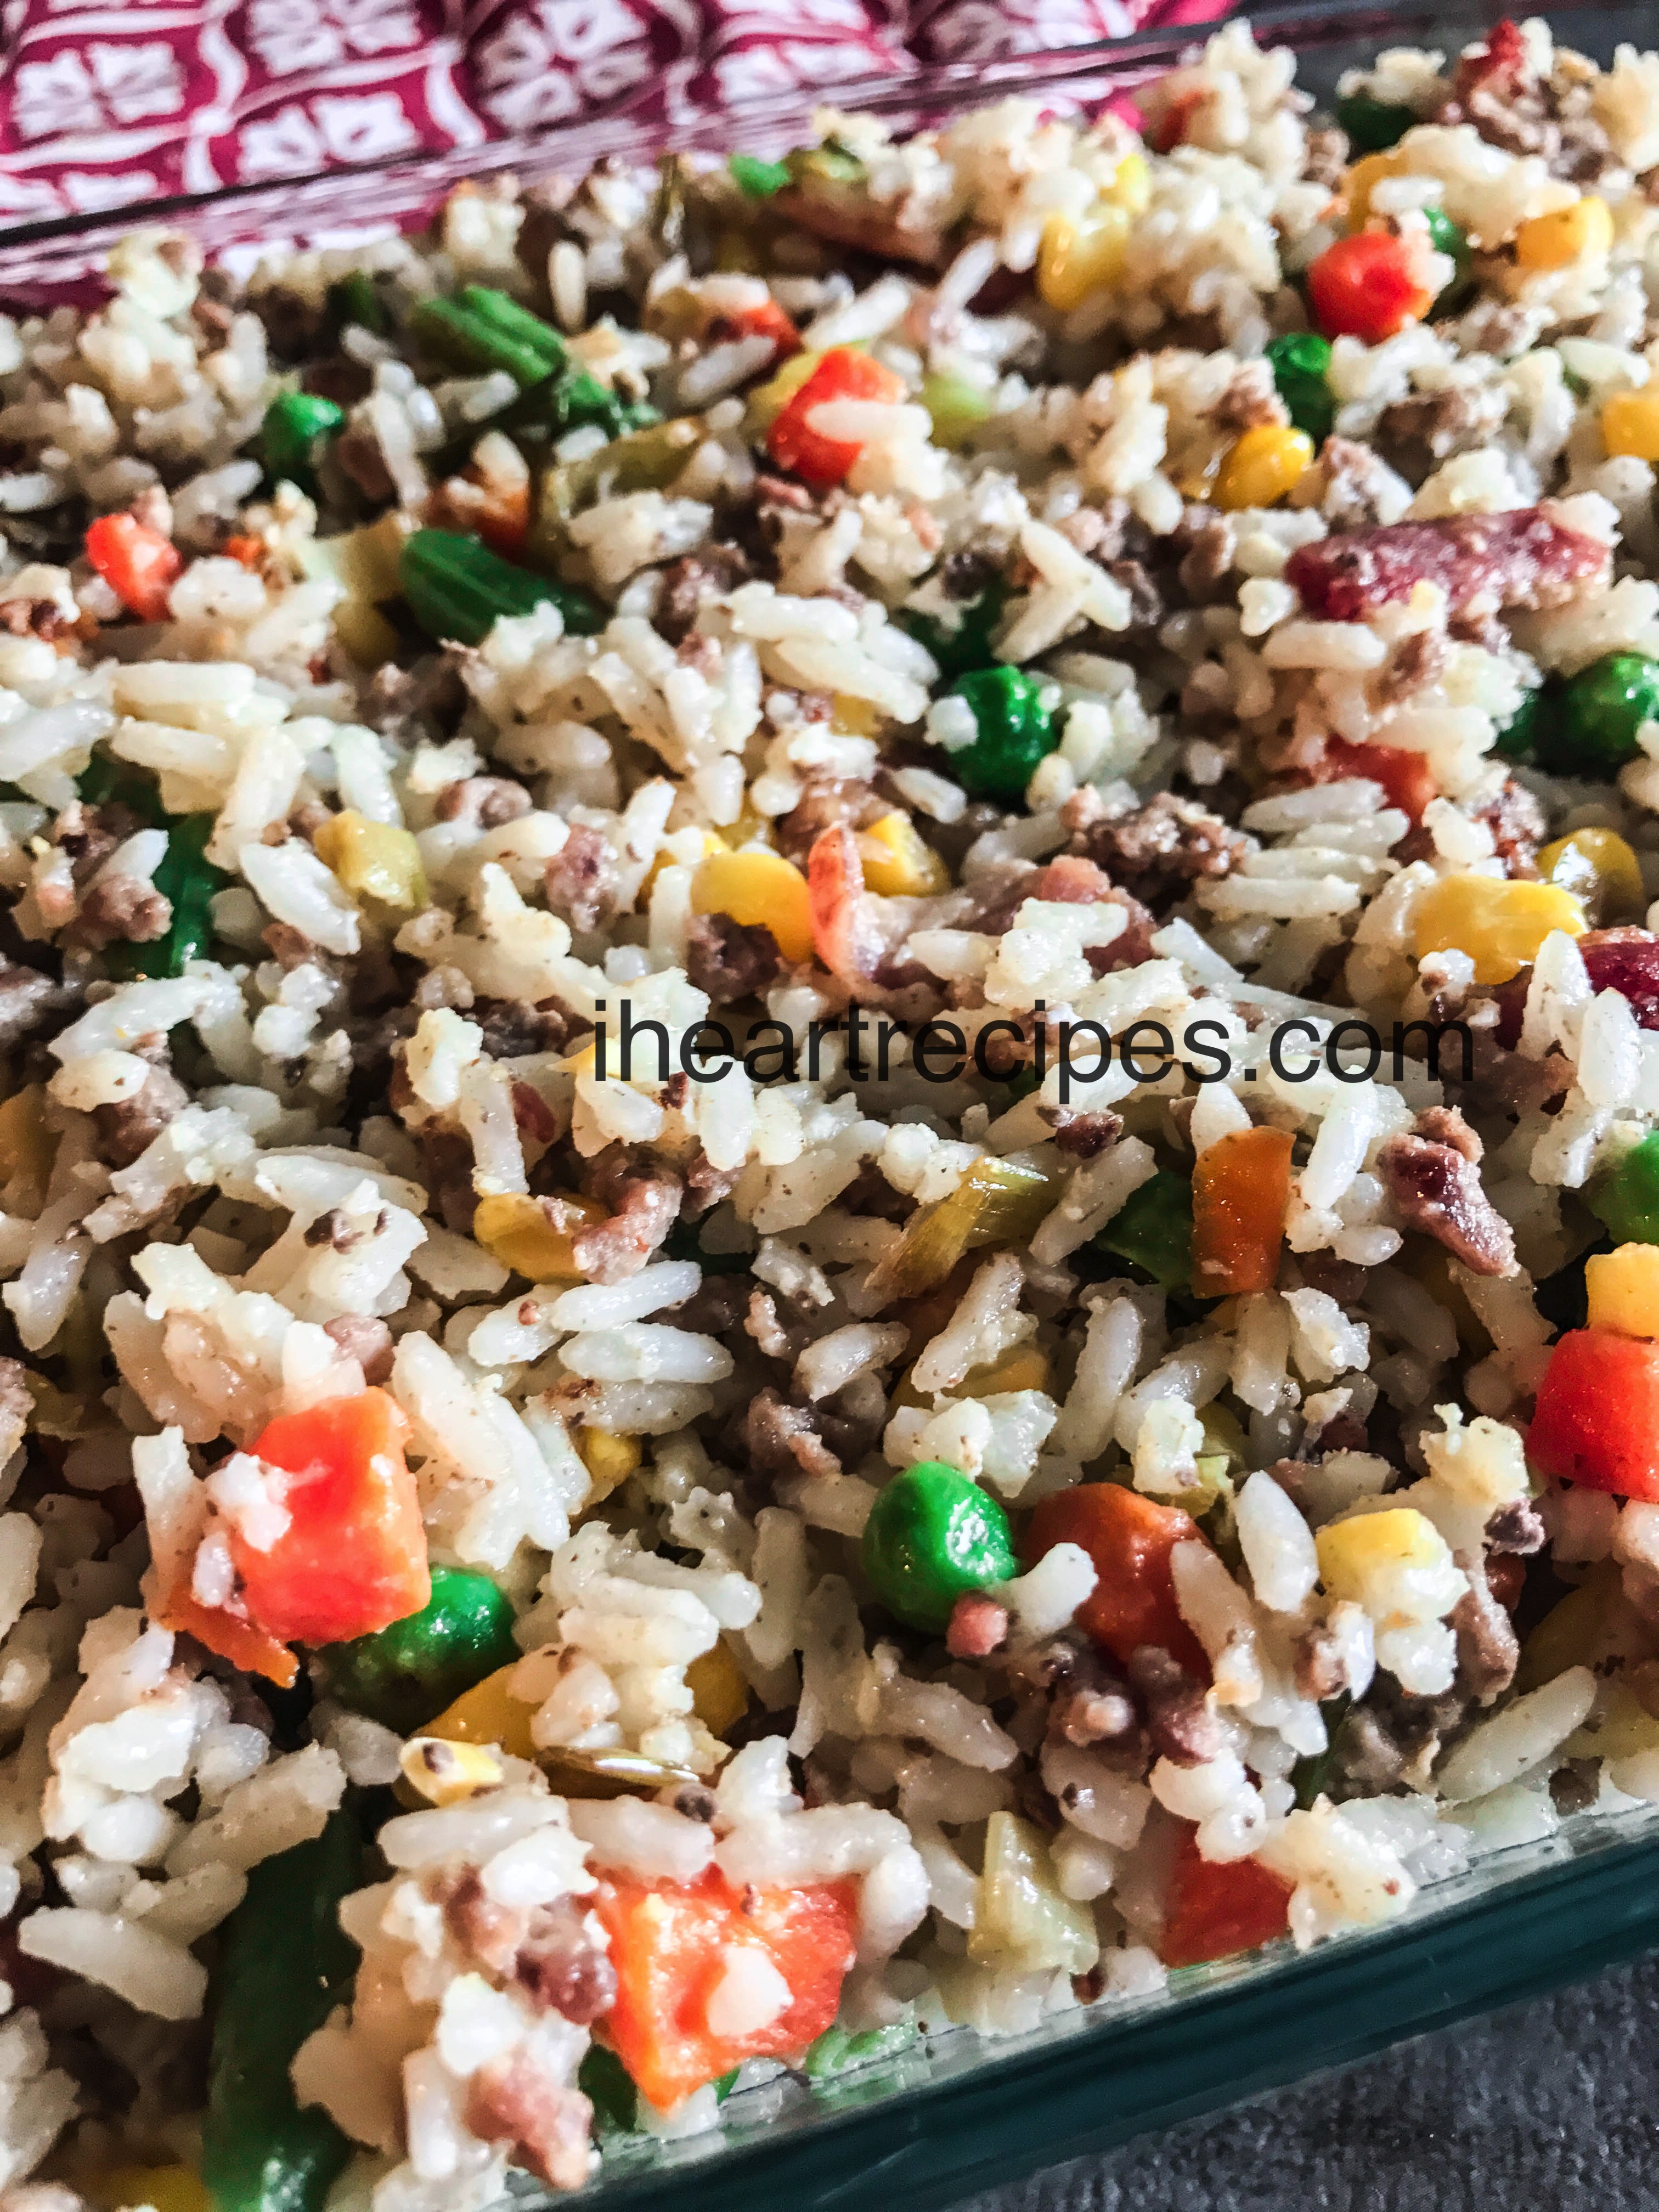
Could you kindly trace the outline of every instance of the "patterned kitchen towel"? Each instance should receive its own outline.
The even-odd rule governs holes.
[[[653,112],[672,118],[754,97],[950,61],[976,61],[1075,46],[1159,22],[1199,21],[1226,12],[1227,0],[7,0],[0,67],[0,231],[8,223],[97,210],[474,145],[600,114]]]

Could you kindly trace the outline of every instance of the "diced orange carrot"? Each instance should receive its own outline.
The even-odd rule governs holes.
[[[187,1633],[210,1651],[245,1672],[258,1674],[288,1689],[297,1678],[298,1662],[289,1647],[226,1609],[202,1606],[185,1585],[168,1593],[156,1606],[158,1625],[179,1633]]]
[[[660,2111],[750,2057],[796,2058],[834,2021],[842,1982],[855,1957],[856,1899],[854,1885],[846,1881],[736,1891],[714,1868],[690,1883],[644,1882],[597,1869],[602,1879],[591,1903],[609,1934],[618,1985],[616,2002],[597,2031],[614,2048],[641,2094]],[[726,1954],[732,1947],[761,1951],[788,1985],[792,2002],[771,2023],[746,2034],[720,2036],[708,2026],[708,2004],[727,1970]]]
[[[1030,1521],[1021,1557],[1029,1567],[1061,1541],[1075,1543],[1088,1553],[1097,1571],[1097,1586],[1075,1616],[1085,1633],[1125,1663],[1141,1644],[1162,1645],[1187,1669],[1207,1682],[1210,1670],[1206,1656],[1180,1613],[1173,1586],[1170,1554],[1179,1542],[1205,1540],[1190,1516],[1180,1509],[1163,1505],[1120,1484],[1087,1482],[1040,1500]]]
[[[290,1525],[266,1551],[257,1550],[237,1532],[231,1536],[232,1552],[246,1613],[259,1628],[282,1641],[317,1644],[343,1641],[381,1629],[423,1608],[432,1595],[426,1546],[415,1482],[404,1455],[408,1424],[394,1401],[382,1390],[373,1388],[354,1396],[329,1401],[271,1422],[250,1449],[258,1459],[290,1474],[283,1498]]]
[[[1439,793],[1439,787],[1425,754],[1413,749],[1367,743],[1357,744],[1328,735],[1320,767],[1311,772],[1310,780],[1315,783],[1365,778],[1382,786],[1388,805],[1405,811],[1414,826],[1420,823],[1425,808]]]
[[[1287,1132],[1264,1127],[1231,1132],[1199,1154],[1193,1176],[1193,1288],[1200,1297],[1220,1297],[1272,1289],[1276,1277],[1289,1200],[1292,1139]]]
[[[219,549],[222,556],[230,558],[250,568],[257,568],[266,550],[264,543],[258,536],[237,535],[226,538]]]
[[[775,300],[769,299],[760,306],[746,308],[718,319],[720,325],[729,325],[736,335],[745,337],[764,337],[773,343],[775,364],[792,357],[800,351],[803,345],[798,329],[786,312]]]
[[[1188,1966],[1255,1948],[1286,1932],[1291,1884],[1253,1858],[1221,1863],[1206,1861],[1198,1852],[1195,1828],[1189,1828],[1177,1851],[1166,1897],[1164,1926],[1158,1952],[1167,1967]]]
[[[168,592],[184,568],[183,558],[169,539],[127,513],[104,515],[93,522],[86,533],[85,550],[89,562],[132,614],[147,623],[165,620],[168,611]]]
[[[907,390],[902,379],[866,354],[849,348],[830,349],[774,421],[767,440],[769,456],[778,467],[791,471],[815,488],[826,489],[842,482],[863,451],[860,441],[830,439],[811,428],[811,416],[823,404],[846,400],[894,405],[903,400]]]

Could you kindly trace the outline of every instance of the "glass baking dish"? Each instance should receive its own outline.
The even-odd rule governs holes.
[[[1404,1920],[1294,1955],[1286,1939],[1250,1956],[1175,1972],[1164,1992],[1063,2014],[1029,2033],[998,2040],[954,2029],[881,2063],[811,2083],[789,2075],[731,2096],[716,2131],[678,2141],[629,2138],[607,2148],[603,2173],[577,2200],[617,2212],[673,2199],[678,2212],[875,2212],[891,2205],[919,2212],[1371,2053],[1659,1948],[1659,1806],[1610,1818],[1571,1820],[1549,1838],[1493,1852],[1465,1875],[1425,1891]],[[19,225],[0,232],[0,301],[18,307],[86,295],[110,246],[139,220],[187,228],[212,256],[246,261],[261,244],[338,242],[420,224],[460,179],[511,171],[523,181],[583,170],[604,156],[650,158],[661,150],[781,150],[807,134],[812,101],[793,94],[691,118],[618,117],[457,153],[149,204],[143,209]],[[1191,50],[1195,32],[1176,27],[1130,40],[836,85],[833,102],[912,129],[1017,93],[1058,111],[1134,92]],[[1321,98],[1384,45],[1455,50],[1508,12],[1500,5],[1440,9],[1321,1],[1250,10],[1259,41],[1297,51],[1300,82]],[[1564,40],[1606,63],[1619,42],[1659,42],[1659,15],[1647,0],[1543,10]]]

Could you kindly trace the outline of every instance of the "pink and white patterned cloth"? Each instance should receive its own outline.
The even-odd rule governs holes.
[[[1075,46],[1158,23],[1201,20],[1224,13],[1228,0],[8,0],[0,13],[0,225],[130,204],[471,146],[605,113],[707,112],[743,100],[945,62],[984,60]]]

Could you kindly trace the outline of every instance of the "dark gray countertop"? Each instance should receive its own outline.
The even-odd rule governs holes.
[[[1554,1995],[1405,2045],[1364,2065],[1314,2081],[1096,2159],[1079,2161],[1023,2185],[971,2199],[960,2212],[1651,2212],[1659,2201],[1659,1957]]]

